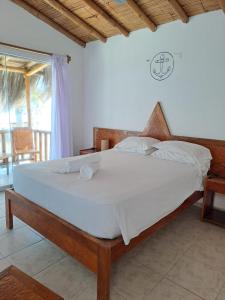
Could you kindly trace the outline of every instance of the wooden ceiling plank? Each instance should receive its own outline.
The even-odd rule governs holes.
[[[168,0],[169,3],[172,7],[175,12],[182,21],[183,23],[187,23],[189,21],[189,17],[188,16],[177,0]]]
[[[36,65],[32,67],[28,72],[27,70],[26,76],[29,77],[35,74],[49,66],[48,64],[36,64]]]
[[[156,31],[157,27],[155,23],[150,19],[140,7],[134,0],[127,0],[127,3],[132,9],[138,17],[142,19],[142,20],[147,26],[148,27],[149,27],[151,31]]]
[[[29,4],[28,4],[22,0],[9,0],[12,2],[16,4],[24,9],[30,13],[37,18],[41,20],[46,23],[53,28],[66,36],[81,46],[84,47],[86,46],[86,43],[78,37],[68,31],[63,27],[55,22],[44,14],[40,12],[32,6]]]
[[[222,8],[225,14],[225,0],[218,0],[221,8],[221,10]]]
[[[79,25],[86,29],[89,33],[93,35],[98,39],[105,43],[107,40],[107,38],[105,37],[90,25],[78,16],[70,11],[70,10],[57,1],[55,0],[42,0],[56,10],[61,14],[68,19],[73,23],[77,25]]]
[[[84,0],[85,3],[96,12],[100,15],[109,23],[114,27],[115,27],[125,36],[129,36],[129,31],[124,27],[120,24],[111,16],[104,10],[92,0]]]

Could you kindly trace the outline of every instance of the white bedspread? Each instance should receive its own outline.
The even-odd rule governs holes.
[[[183,201],[195,191],[201,189],[198,170],[194,166],[186,164],[152,158],[151,156],[143,156],[138,154],[128,153],[123,153],[112,150],[108,150],[100,153],[102,158],[101,167],[96,175],[89,181],[80,179],[78,173],[68,174],[57,174],[51,171],[52,166],[57,162],[50,162],[34,164],[21,165],[15,168],[14,175],[14,185],[15,191],[34,202],[45,208],[74,225],[96,237],[112,239],[122,234],[125,244],[128,244],[131,239],[177,208]]]

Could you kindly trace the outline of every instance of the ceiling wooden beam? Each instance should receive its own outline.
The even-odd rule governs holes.
[[[18,73],[24,74],[26,73],[26,69],[17,67],[13,67],[9,66],[0,65],[0,71],[4,71]]]
[[[63,27],[57,23],[55,22],[44,14],[40,12],[32,6],[29,4],[28,4],[22,0],[12,0],[10,1],[21,7],[27,11],[35,17],[41,20],[46,23],[53,28],[66,36],[70,39],[79,44],[80,46],[85,47],[86,45],[86,43],[82,40],[73,34],[68,31]]]
[[[132,9],[138,17],[142,19],[142,20],[147,26],[148,27],[151,29],[149,30],[156,31],[157,27],[155,23],[150,19],[140,7],[134,0],[127,0],[127,3]]]
[[[28,72],[27,70],[26,77],[29,77],[39,72],[40,71],[41,71],[45,68],[49,66],[48,64],[36,64],[36,65],[32,67]]]
[[[179,18],[180,20],[181,18],[182,22],[187,23],[189,21],[189,17],[188,16],[182,7],[177,0],[168,0],[169,3],[172,7],[175,12]]]
[[[225,14],[225,0],[218,0],[221,8],[221,10],[222,8]]]
[[[116,27],[124,36],[128,36],[129,35],[129,31],[124,27],[120,24],[111,16],[104,10],[92,0],[83,0],[87,5],[100,15],[108,22],[114,27]]]
[[[70,10],[57,1],[55,0],[42,0],[61,14],[68,19],[73,23],[77,25],[81,26],[87,30],[91,35],[95,36],[95,37],[103,42],[106,42],[107,40],[108,39],[104,36],[94,28],[78,16],[70,11]]]
[[[36,63],[34,61],[30,61],[26,63],[25,68],[28,70],[32,68],[30,67],[33,67]]]

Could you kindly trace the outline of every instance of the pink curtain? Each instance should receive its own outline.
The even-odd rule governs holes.
[[[72,134],[70,121],[69,106],[69,95],[68,88],[69,90],[68,81],[68,67],[67,58],[63,56],[53,55],[52,58],[52,103],[51,130],[51,138],[50,159],[58,159],[70,156],[73,154],[72,147]]]

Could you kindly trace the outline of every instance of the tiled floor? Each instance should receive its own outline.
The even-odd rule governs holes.
[[[199,222],[199,207],[193,207],[175,221],[159,232],[123,258],[118,264],[114,265],[112,274],[111,295],[112,300],[200,300],[225,300],[225,229],[205,223]],[[4,195],[0,192],[0,271],[12,263],[41,282],[68,300],[96,300],[96,276],[55,246],[43,238],[19,220],[15,220],[14,230],[9,232],[5,228],[4,205]]]

